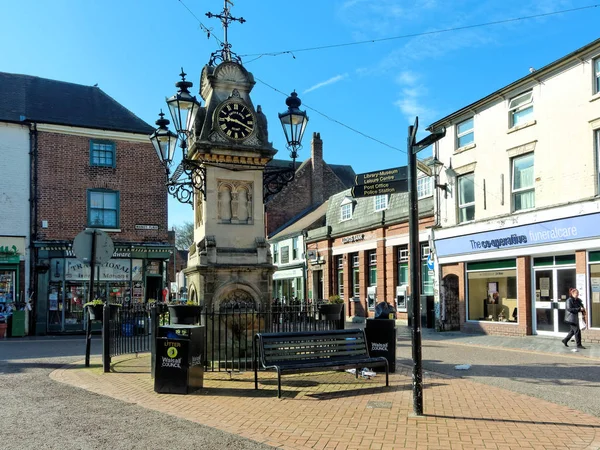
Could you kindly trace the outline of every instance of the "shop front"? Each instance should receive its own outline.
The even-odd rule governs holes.
[[[38,292],[36,314],[36,334],[72,332],[84,331],[86,321],[84,304],[89,300],[90,279],[91,271],[89,266],[82,263],[74,257],[69,245],[61,246],[42,245],[37,250],[38,264],[49,268],[44,272],[37,272]],[[165,261],[169,258],[172,248],[153,245],[121,246],[117,244],[112,258],[105,263],[96,267],[93,297],[124,305],[145,303],[150,299],[162,299],[162,294],[165,283],[164,276],[166,272]]]
[[[457,292],[447,296],[463,304],[458,310],[462,311],[460,319],[460,329],[464,331],[481,331],[492,334],[525,335],[563,335],[570,329],[564,322],[566,302],[570,288],[577,287],[588,312],[588,330],[583,338],[594,342],[600,335],[600,228],[600,213],[537,222],[519,226],[437,239],[435,245],[443,286],[446,279],[458,277]],[[451,305],[442,305],[446,311]]]
[[[294,268],[278,269],[273,275],[273,297],[284,303],[288,302],[292,299],[305,299],[304,292],[304,267],[298,267]]]

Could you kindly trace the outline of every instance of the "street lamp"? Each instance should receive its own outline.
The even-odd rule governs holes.
[[[423,415],[423,387],[422,370],[421,319],[420,296],[421,290],[419,234],[418,202],[417,185],[417,153],[444,137],[446,132],[445,128],[441,131],[431,133],[419,142],[415,140],[418,128],[418,117],[416,117],[414,125],[408,128],[407,150],[408,156],[409,208],[409,236],[410,294],[412,302],[412,316],[413,320],[412,337],[412,345],[413,367],[412,375],[413,393],[413,413],[418,416]]]
[[[271,168],[267,167],[264,172],[263,180],[264,190],[264,200],[279,192],[295,178],[295,162],[298,155],[298,151],[302,148],[302,140],[309,119],[305,111],[300,110],[301,101],[296,92],[294,90],[286,100],[287,110],[279,114],[279,118],[285,135],[287,144],[292,160],[292,164],[290,168]]]
[[[301,148],[301,144],[306,127],[309,119],[305,111],[301,111],[299,108],[301,101],[298,97],[297,93],[294,91],[286,100],[286,105],[288,106],[288,110],[282,113],[279,113],[279,118],[286,138],[288,150],[290,148],[290,155],[294,162],[297,157],[297,151]]]
[[[176,130],[180,135],[190,133],[194,124],[196,115],[200,105],[195,96],[192,96],[189,90],[193,85],[193,83],[185,80],[186,73],[181,69],[180,77],[183,79],[175,84],[178,89],[178,93],[165,100],[168,106],[173,120],[173,124]]]
[[[444,197],[447,198],[448,188],[448,183],[440,184],[438,182],[438,178],[444,166],[443,162],[442,162],[434,156],[427,164],[432,168],[432,172],[434,176],[434,184],[435,188],[443,189],[444,193]]]
[[[160,118],[155,122],[159,127],[150,135],[150,140],[157,153],[159,160],[166,166],[170,166],[174,156],[175,148],[178,138],[176,134],[168,130],[169,120],[164,118],[164,114],[162,110],[159,114]]]

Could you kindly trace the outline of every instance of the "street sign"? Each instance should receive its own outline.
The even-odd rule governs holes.
[[[404,193],[408,192],[408,180],[401,180],[399,181],[395,181],[382,183],[362,185],[357,185],[353,187],[351,193],[354,198],[363,197],[382,195],[396,193]]]
[[[112,240],[104,231],[97,229],[85,229],[76,236],[73,242],[72,250],[77,259],[86,264],[91,264],[92,255],[92,239],[95,231],[96,244],[95,249],[95,259],[94,264],[101,265],[108,261],[112,256],[114,252],[114,245]]]
[[[432,176],[433,172],[431,167],[418,160],[416,160],[417,169],[424,173],[424,174],[428,176]]]
[[[434,270],[434,266],[435,264],[431,254],[430,252],[427,259],[427,266],[430,272]]]
[[[407,180],[408,174],[406,165],[401,167],[388,169],[355,175],[355,185],[368,185],[382,183],[387,183],[396,181]]]

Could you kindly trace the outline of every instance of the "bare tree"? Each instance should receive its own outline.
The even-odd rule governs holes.
[[[193,243],[194,239],[194,227],[192,222],[185,222],[179,226],[172,226],[175,231],[175,244],[177,249],[182,250],[188,250]]]

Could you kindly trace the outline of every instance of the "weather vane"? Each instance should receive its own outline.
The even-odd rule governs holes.
[[[231,16],[229,5],[234,6],[233,2],[230,0],[224,0],[224,6],[223,11],[219,14],[214,14],[210,12],[206,13],[207,18],[211,18],[215,17],[221,20],[224,32],[224,40],[221,44],[221,51],[214,52],[211,56],[210,65],[214,63],[215,59],[219,58],[223,61],[235,61],[241,64],[241,58],[231,51],[231,45],[228,41],[228,28],[229,24],[235,21],[242,23],[247,22],[243,17],[237,18]]]

